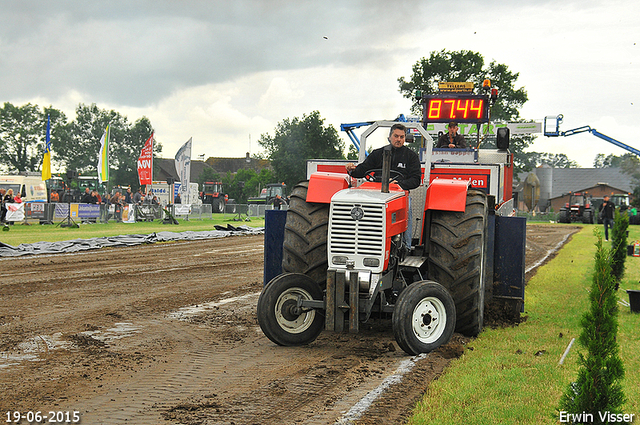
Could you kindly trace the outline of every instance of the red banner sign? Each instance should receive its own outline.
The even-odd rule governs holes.
[[[152,184],[153,153],[153,133],[146,141],[141,153],[140,157],[138,158],[137,167],[139,177],[139,181],[140,185],[148,185]]]

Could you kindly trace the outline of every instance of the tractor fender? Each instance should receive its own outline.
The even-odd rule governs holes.
[[[429,185],[427,189],[425,205],[425,210],[457,211],[461,212],[465,212],[467,192],[471,182],[467,180],[460,180],[436,178]]]
[[[333,195],[339,191],[349,187],[349,181],[350,177],[346,174],[342,173],[333,173],[320,172],[311,174],[309,182],[306,201],[310,203],[324,203],[329,204]]]

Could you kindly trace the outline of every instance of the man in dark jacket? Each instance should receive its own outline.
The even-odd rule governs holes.
[[[131,187],[126,190],[125,197],[125,203],[128,204],[132,204],[133,202]]]
[[[418,155],[413,151],[404,145],[406,134],[406,127],[398,123],[391,127],[388,139],[392,147],[391,162],[391,170],[395,171],[402,174],[402,176],[391,176],[397,184],[404,190],[410,190],[419,186],[421,182],[421,167]],[[358,165],[352,163],[346,164],[346,169],[352,177],[361,178],[365,176],[369,171],[382,168],[384,146],[371,152],[364,162]]]
[[[83,195],[80,202],[86,204],[93,203],[91,202],[92,198],[92,194],[91,191],[89,187],[86,187]]]
[[[448,132],[439,136],[437,148],[466,148],[466,143],[464,137],[458,133],[458,124],[455,122],[450,122],[448,125]]]
[[[272,202],[275,210],[280,210],[282,205],[286,205],[286,201],[280,196],[282,195],[277,194],[275,198],[274,198]]]
[[[614,221],[615,207],[615,203],[611,202],[609,196],[604,196],[604,202],[601,207],[601,212],[603,220],[604,227],[605,233],[605,240],[607,241],[609,240],[608,233],[608,227],[613,228]]]
[[[406,127],[399,123],[391,127],[388,139],[391,146],[391,170],[398,172],[400,175],[391,174],[392,183],[397,183],[402,189],[407,190],[415,189],[420,185],[422,177],[421,165],[418,155],[413,151],[404,145],[406,134]],[[361,164],[357,165],[350,163],[346,165],[347,172],[353,177],[358,178],[362,178],[370,171],[376,169],[382,169],[383,157],[386,146],[372,151],[366,159]],[[411,206],[411,199],[409,196],[408,215],[408,228],[404,235],[405,244],[411,248],[412,217]]]
[[[140,205],[142,202],[142,190],[140,187],[134,195],[132,200],[134,204]]]

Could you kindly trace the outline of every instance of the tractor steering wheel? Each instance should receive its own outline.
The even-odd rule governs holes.
[[[365,174],[364,179],[370,182],[382,182],[382,169],[371,169]],[[398,178],[404,180],[404,174],[398,171],[394,170],[390,170],[390,181],[398,180]]]

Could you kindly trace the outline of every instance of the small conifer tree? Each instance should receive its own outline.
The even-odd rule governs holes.
[[[599,413],[609,412],[613,414],[621,413],[621,406],[626,402],[620,381],[624,376],[624,368],[619,355],[619,349],[616,339],[618,327],[618,312],[617,299],[614,288],[616,279],[612,276],[609,251],[603,247],[602,234],[596,229],[595,233],[597,237],[594,274],[589,297],[590,307],[581,320],[583,329],[578,341],[586,351],[586,355],[579,353],[579,368],[577,381],[568,386],[560,401],[559,411],[575,414],[590,413],[595,423],[602,423]]]
[[[615,289],[617,290],[624,274],[627,245],[627,232],[629,224],[629,219],[626,213],[621,213],[616,209],[615,214],[614,225],[612,229],[611,265],[613,275],[616,280]]]

